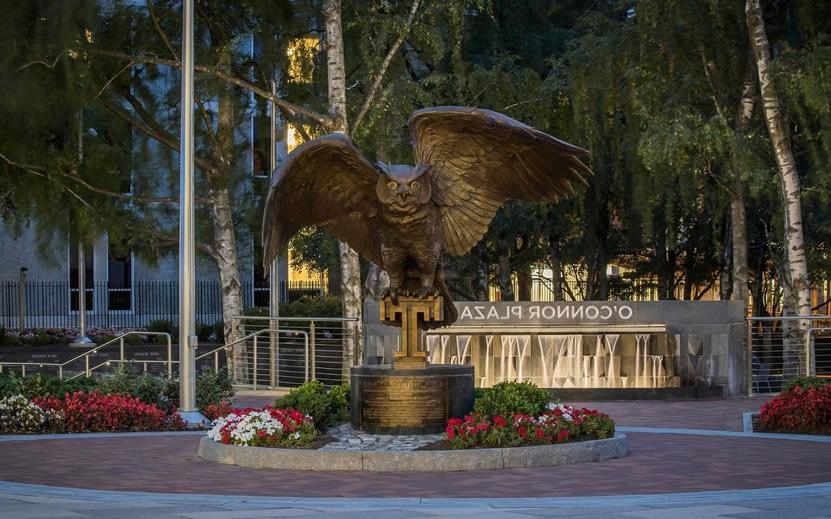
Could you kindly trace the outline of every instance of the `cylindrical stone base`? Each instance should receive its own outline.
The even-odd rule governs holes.
[[[470,412],[473,405],[474,371],[472,366],[444,365],[433,365],[423,369],[391,369],[372,366],[356,367],[351,369],[351,423],[355,429],[376,434],[427,434],[443,432],[448,418],[461,417]]]

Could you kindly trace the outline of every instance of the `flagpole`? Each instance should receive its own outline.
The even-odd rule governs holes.
[[[194,93],[193,48],[193,0],[183,0],[182,66],[181,79],[180,175],[179,229],[180,233],[178,281],[179,289],[179,364],[180,392],[179,415],[189,424],[201,424],[205,419],[196,408],[195,381],[195,354],[198,343],[195,331],[195,248],[194,225],[194,123],[193,113]]]

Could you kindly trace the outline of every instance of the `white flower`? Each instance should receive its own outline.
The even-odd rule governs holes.
[[[563,418],[567,421],[573,421],[574,408],[571,406],[551,402],[546,406],[551,411],[559,410]]]

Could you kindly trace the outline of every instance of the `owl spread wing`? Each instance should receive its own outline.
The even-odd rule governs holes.
[[[314,225],[321,227],[349,245],[367,259],[383,267],[374,219],[378,213],[378,201],[374,190],[380,174],[372,164],[352,145],[348,138],[340,134],[333,134],[315,139],[296,148],[278,167],[272,181],[265,208],[263,223],[264,265],[269,265],[293,235],[303,227]]]
[[[587,151],[532,128],[504,115],[489,110],[463,107],[436,107],[414,111],[408,123],[414,143],[416,162],[431,166],[432,199],[442,208],[442,238],[445,251],[453,255],[463,255],[481,240],[496,212],[507,199],[520,199],[533,202],[557,201],[575,194],[575,188],[586,183],[585,177],[592,173],[579,157],[588,155]]]

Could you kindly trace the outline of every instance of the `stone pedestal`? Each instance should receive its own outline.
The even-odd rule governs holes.
[[[443,432],[447,419],[453,417],[462,417],[472,411],[473,401],[474,376],[473,366],[434,365],[421,369],[393,369],[369,366],[351,368],[351,423],[355,429],[377,434],[427,434]]]

